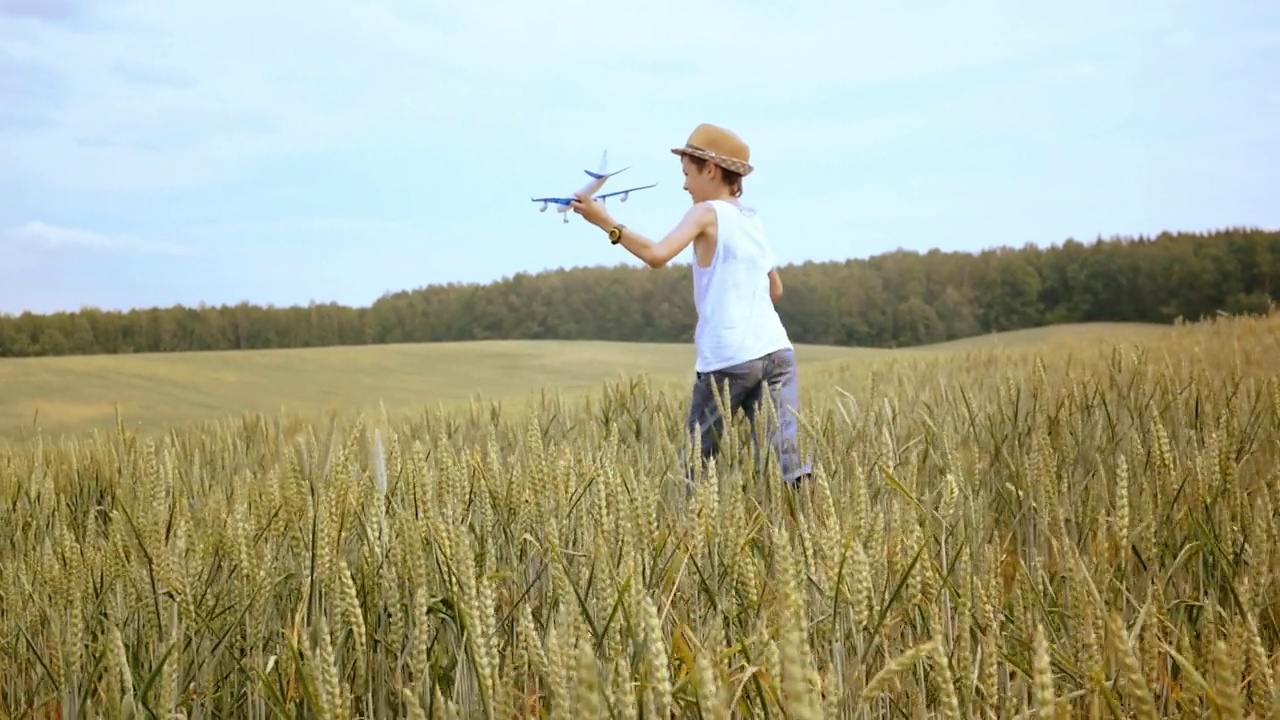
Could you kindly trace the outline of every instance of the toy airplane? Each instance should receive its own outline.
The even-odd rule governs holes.
[[[621,201],[625,203],[630,193],[641,190],[655,187],[657,183],[644,186],[635,187],[598,196],[594,194],[599,191],[608,179],[626,170],[629,166],[611,173],[607,172],[607,149],[602,156],[598,172],[583,170],[586,174],[592,178],[591,182],[583,186],[578,192],[587,197],[594,197],[602,201],[610,197],[621,195]],[[541,202],[542,206],[539,211],[546,212],[549,204],[557,204],[556,211],[564,215],[564,223],[568,223],[569,219],[567,214],[573,201],[573,197],[543,197],[541,198],[531,198],[532,202]]]

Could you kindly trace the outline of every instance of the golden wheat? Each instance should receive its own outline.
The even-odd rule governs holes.
[[[0,662],[0,704],[10,716],[117,717],[706,717],[1280,717],[1280,595],[1280,318],[1230,318],[1171,328],[1163,340],[1139,345],[1009,349],[936,356],[917,354],[805,372],[803,439],[819,468],[809,488],[796,494],[777,483],[771,463],[756,469],[742,427],[712,469],[712,479],[688,491],[678,478],[686,388],[634,380],[611,384],[580,405],[549,397],[529,415],[505,417],[496,406],[329,425],[255,415],[152,437],[119,430],[55,444],[39,440],[0,449]]]

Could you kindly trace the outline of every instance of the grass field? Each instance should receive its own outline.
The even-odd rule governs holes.
[[[38,430],[53,436],[115,426],[117,407],[130,428],[156,430],[248,412],[292,412],[318,414],[326,410],[377,410],[382,403],[392,412],[437,406],[456,407],[477,396],[517,402],[547,387],[575,397],[599,386],[602,381],[644,372],[656,379],[689,382],[694,354],[690,344],[529,341],[479,342],[223,352],[0,359],[0,438],[28,437]],[[1153,337],[1169,332],[1167,326],[1100,324],[1084,326],[1064,326],[977,337],[929,347],[913,348],[911,352],[965,351],[985,348],[1061,342],[1093,342]],[[805,367],[845,360],[882,359],[907,352],[798,345],[797,358]]]
[[[1169,336],[1172,328],[1166,325],[1140,323],[1100,322],[1096,323],[1064,324],[1000,333],[986,334],[918,347],[909,350],[928,352],[981,350],[1007,348],[1034,348],[1041,351],[1049,351],[1082,343],[1087,345],[1144,344]]]
[[[802,440],[819,470],[800,493],[779,486],[772,463],[757,469],[739,426],[712,471],[689,492],[677,477],[691,353],[689,348],[519,343],[189,356],[44,360],[23,367],[28,379],[63,363],[57,397],[73,405],[128,375],[140,411],[159,421],[192,397],[204,398],[206,417],[292,403],[303,415],[270,410],[152,435],[122,427],[86,436],[0,443],[0,708],[13,717],[212,717],[1023,718],[1280,717],[1280,319],[1280,315],[1175,327],[1069,328],[890,352],[804,348]],[[486,403],[316,421],[312,409],[401,389],[404,409],[442,397],[465,398],[482,382],[513,397],[532,389],[523,371],[581,389],[496,412]],[[450,354],[457,366],[447,377],[409,368]],[[354,385],[325,398],[316,377]],[[602,379],[639,370],[648,378]],[[256,376],[254,391],[229,392]]]
[[[0,434],[10,437],[33,432],[33,419],[45,433],[76,433],[114,425],[117,402],[126,421],[148,430],[254,411],[316,413],[326,410],[377,409],[381,402],[394,411],[444,404],[452,407],[477,395],[494,399],[519,398],[546,386],[574,396],[622,375],[645,372],[662,379],[690,376],[694,350],[686,344],[531,341],[488,341],[482,342],[344,347],[305,349],[41,358],[0,359]],[[857,349],[802,346],[796,352],[804,363],[858,356]]]

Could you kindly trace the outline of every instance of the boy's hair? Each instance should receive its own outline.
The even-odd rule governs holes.
[[[743,193],[743,177],[741,174],[718,165],[716,165],[720,172],[722,181],[731,189],[731,194],[735,197],[741,197]],[[709,164],[712,164],[708,160],[692,155],[686,155],[686,156],[695,169],[700,172]]]

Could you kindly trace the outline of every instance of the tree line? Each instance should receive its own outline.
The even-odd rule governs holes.
[[[1280,231],[1232,228],[1204,233],[1163,233],[1154,237],[1118,237],[1086,243],[1073,240],[1049,247],[996,248],[976,253],[894,251],[869,258],[839,262],[809,262],[782,268],[785,292],[776,306],[794,342],[873,347],[902,347],[1049,324],[1100,321],[1171,322],[1178,318],[1193,320],[1219,312],[1265,313],[1280,292]],[[578,339],[668,342],[691,342],[696,319],[688,263],[653,270],[643,266],[583,267],[512,276],[489,284],[442,284],[385,294],[366,308],[317,303],[282,308],[247,304],[106,311],[93,308],[50,314],[0,315],[0,357],[314,347],[320,346],[499,339]]]

